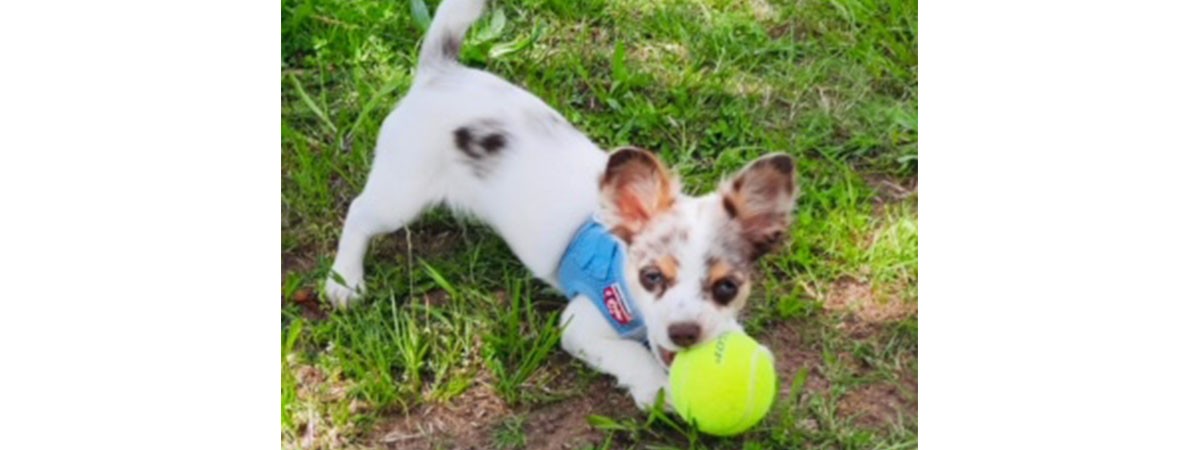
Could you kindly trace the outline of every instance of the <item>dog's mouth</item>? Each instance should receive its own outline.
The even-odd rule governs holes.
[[[667,367],[671,366],[676,355],[676,352],[671,351],[659,346],[658,348],[659,350],[660,358]]]

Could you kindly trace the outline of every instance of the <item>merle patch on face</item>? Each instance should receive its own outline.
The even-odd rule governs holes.
[[[455,147],[465,156],[464,162],[471,167],[473,173],[478,177],[483,177],[487,175],[495,164],[495,158],[508,147],[510,140],[509,135],[501,126],[499,122],[492,120],[483,120],[473,124],[461,126],[455,129],[452,134]]]

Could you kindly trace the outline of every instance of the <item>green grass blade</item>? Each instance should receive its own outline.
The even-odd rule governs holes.
[[[288,77],[303,102],[322,122],[334,136],[338,136],[338,129],[323,111],[308,94],[298,80],[294,75],[289,75]]]
[[[425,261],[421,261],[422,266],[427,275],[430,276],[438,287],[445,291],[453,298],[457,298],[459,295],[459,291],[438,271]]]
[[[791,384],[791,388],[788,406],[791,407],[796,405],[802,393],[807,381],[809,375],[810,369],[806,367],[800,370],[795,376]]]
[[[431,22],[431,17],[427,6],[423,0],[409,0],[410,11],[414,22],[417,24],[421,31],[427,30]]]
[[[488,52],[488,57],[492,59],[500,59],[507,55],[519,52],[527,48],[535,42],[540,37],[542,30],[541,25],[535,25],[533,32],[529,35],[523,38],[513,41],[498,44],[490,48]]]

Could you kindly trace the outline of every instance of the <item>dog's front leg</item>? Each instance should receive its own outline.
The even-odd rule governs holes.
[[[571,300],[562,316],[561,322],[564,327],[561,344],[566,351],[595,369],[614,376],[619,385],[627,389],[638,407],[644,410],[654,406],[659,390],[668,391],[668,375],[649,350],[640,343],[620,337],[592,303],[583,296]]]

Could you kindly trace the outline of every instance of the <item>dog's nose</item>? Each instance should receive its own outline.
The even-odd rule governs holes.
[[[683,322],[672,324],[668,327],[668,334],[671,341],[675,344],[681,347],[689,347],[697,342],[701,333],[700,326],[694,322]]]

